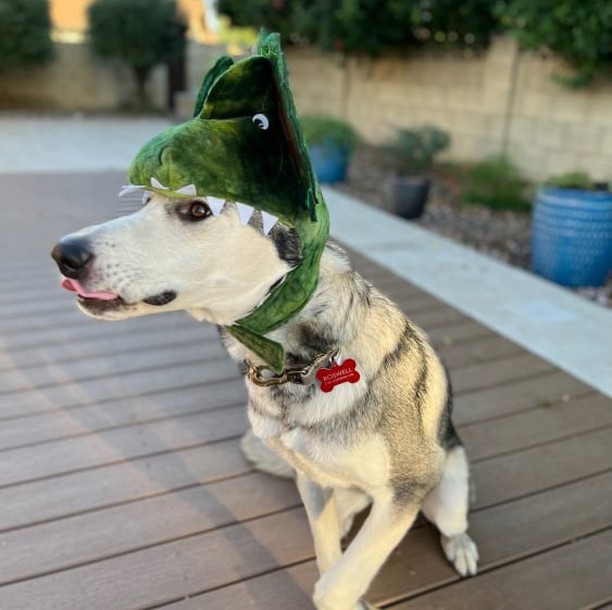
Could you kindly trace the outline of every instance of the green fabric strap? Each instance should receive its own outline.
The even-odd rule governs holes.
[[[280,285],[274,289],[262,304],[249,314],[232,325],[224,327],[230,334],[265,361],[276,372],[282,371],[285,365],[285,355],[282,345],[263,336],[281,326],[303,309],[310,299],[317,286],[319,277],[319,263],[325,244],[325,239],[318,241],[299,266],[291,271]],[[323,206],[317,223],[312,223],[326,234],[328,222],[327,211]]]

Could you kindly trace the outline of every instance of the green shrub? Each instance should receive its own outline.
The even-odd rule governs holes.
[[[352,153],[358,141],[358,136],[354,129],[347,123],[339,119],[323,115],[306,115],[300,118],[300,123],[307,145],[319,145],[323,144],[327,141],[332,141],[340,145],[349,153]]]
[[[0,67],[20,66],[43,63],[51,59],[53,53],[52,42],[50,36],[50,21],[47,0],[0,0]]]
[[[593,188],[593,180],[586,172],[578,170],[579,171],[571,171],[551,177],[545,181],[545,185],[560,188],[590,190]]]
[[[349,55],[363,55],[372,57],[420,45],[488,46],[490,35],[498,25],[492,11],[493,3],[489,0],[254,0],[247,2],[243,0],[218,0],[219,13],[229,16],[233,24],[239,26],[251,26],[280,32],[285,42],[306,42],[317,46],[324,51],[334,51]]]
[[[591,83],[596,74],[605,72],[609,74],[610,66],[612,62],[612,2],[608,0],[591,0],[587,3],[583,0],[508,0],[497,2],[496,9],[503,26],[515,37],[524,48],[532,50],[547,48],[567,61],[576,71],[575,76],[569,78],[557,75],[555,79],[571,87],[582,87]]]
[[[400,129],[393,140],[386,147],[387,153],[397,172],[402,175],[426,172],[432,168],[435,157],[448,148],[451,141],[449,133],[435,126],[427,125],[422,127],[411,129]]]
[[[522,176],[514,164],[506,156],[493,156],[482,161],[466,166],[461,197],[462,202],[479,204],[495,209],[530,210],[529,184]]]
[[[186,26],[182,18],[178,13],[175,0],[97,0],[90,6],[89,13],[90,36],[93,49],[99,56],[106,58],[118,58],[132,68],[136,81],[139,105],[143,108],[147,104],[146,85],[153,68],[157,65],[179,57],[184,51],[184,39]]]

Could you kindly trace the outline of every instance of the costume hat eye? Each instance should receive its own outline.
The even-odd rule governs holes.
[[[263,130],[267,130],[269,127],[269,120],[265,114],[259,113],[252,117],[252,121],[255,126],[259,129]]]

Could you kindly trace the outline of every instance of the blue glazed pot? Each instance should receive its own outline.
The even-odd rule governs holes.
[[[347,172],[349,157],[349,152],[345,147],[327,139],[323,144],[309,145],[309,151],[312,164],[318,180],[321,183],[328,183],[341,182],[345,180]]]
[[[538,191],[535,201],[532,223],[532,271],[556,283],[570,287],[603,285],[612,269],[612,193],[601,191],[590,191],[545,187]]]

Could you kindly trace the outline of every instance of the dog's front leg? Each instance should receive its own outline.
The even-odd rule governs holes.
[[[387,558],[403,537],[418,514],[420,503],[416,498],[412,501],[395,502],[391,491],[386,491],[374,497],[371,512],[355,538],[335,565],[321,576],[315,587],[314,601],[318,610],[360,610],[367,606],[359,600],[367,590],[375,576]]]
[[[337,563],[341,556],[340,535],[340,528],[335,494],[332,488],[323,488],[303,474],[298,473],[296,481],[308,518],[313,538],[317,563],[321,575]]]

